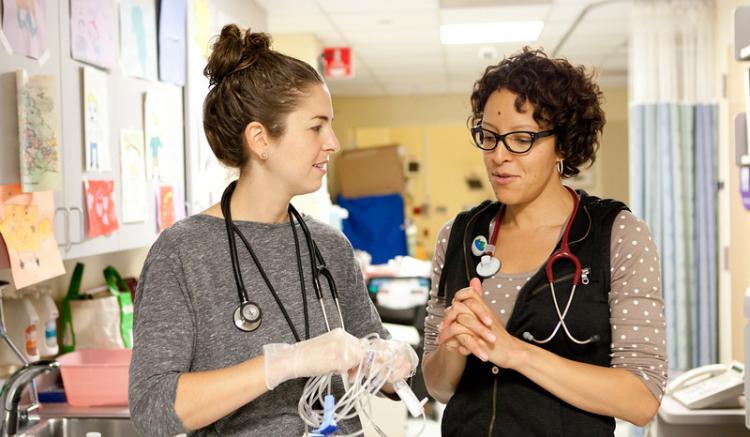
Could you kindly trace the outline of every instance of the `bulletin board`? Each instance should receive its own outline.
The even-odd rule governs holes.
[[[161,82],[157,78],[145,79],[126,76],[119,56],[115,57],[117,63],[109,70],[73,59],[71,43],[71,0],[45,0],[44,24],[47,37],[48,55],[40,60],[16,54],[9,54],[0,43],[0,184],[20,183],[19,158],[18,111],[16,85],[16,71],[24,68],[29,75],[53,75],[59,104],[58,123],[63,182],[62,189],[54,194],[56,207],[82,207],[85,212],[83,179],[110,179],[115,181],[117,196],[120,200],[121,167],[120,158],[121,130],[145,130],[144,113],[144,100],[147,93],[158,93],[167,99],[163,104],[179,114],[182,123],[184,88]],[[111,161],[107,169],[87,172],[85,146],[85,125],[83,73],[85,66],[106,74],[105,88],[108,95],[107,110],[108,131],[106,140]],[[147,221],[121,225],[119,237],[91,245],[87,250],[62,254],[68,258],[148,245],[157,234],[155,190],[164,183],[172,184],[184,193],[185,180],[183,164],[171,167],[172,173],[164,176],[164,180],[147,182],[149,194]],[[177,140],[180,146],[169,159],[177,163],[184,163],[184,126],[182,126]],[[120,1],[100,0],[113,3],[116,27]],[[117,216],[122,217],[121,205],[117,204]],[[159,2],[149,0],[156,8]]]

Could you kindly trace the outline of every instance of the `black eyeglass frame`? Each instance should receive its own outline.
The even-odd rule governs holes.
[[[506,149],[510,152],[516,154],[525,154],[531,149],[538,139],[548,137],[558,133],[557,129],[552,129],[538,132],[528,131],[513,131],[502,135],[484,128],[479,124],[478,124],[470,129],[472,140],[475,146],[484,151],[491,151],[495,150],[501,141]],[[519,133],[530,134],[531,140],[529,147],[522,151],[518,151],[514,150],[506,143],[505,138],[513,134],[517,134]],[[495,138],[495,143],[493,147],[489,148],[485,148],[476,142],[475,137],[478,132],[482,131],[491,135]]]

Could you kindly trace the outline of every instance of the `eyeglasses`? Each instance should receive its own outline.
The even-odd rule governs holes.
[[[495,132],[482,128],[480,124],[471,128],[472,137],[476,146],[485,151],[491,151],[495,149],[501,140],[506,149],[512,153],[521,154],[528,152],[536,141],[541,138],[551,136],[557,134],[555,129],[538,132],[524,131],[514,131],[501,135]]]

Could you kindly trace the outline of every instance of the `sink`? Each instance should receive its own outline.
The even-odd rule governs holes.
[[[19,436],[30,437],[84,437],[87,432],[97,432],[101,433],[102,437],[139,437],[132,423],[129,419],[107,418],[48,418],[21,433]]]

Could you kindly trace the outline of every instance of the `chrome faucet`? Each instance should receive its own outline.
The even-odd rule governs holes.
[[[3,417],[0,426],[0,437],[9,437],[17,434],[20,428],[28,422],[28,409],[21,409],[19,405],[24,387],[31,382],[35,377],[59,367],[59,362],[52,360],[41,360],[26,365],[12,374],[3,388],[2,393]]]

